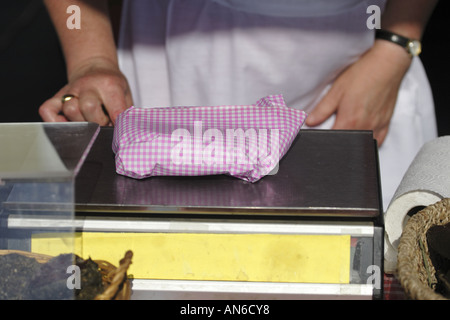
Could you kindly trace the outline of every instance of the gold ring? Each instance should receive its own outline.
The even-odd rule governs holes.
[[[74,95],[70,94],[66,94],[62,96],[61,102],[64,103],[71,100],[71,99],[76,98],[78,98]]]

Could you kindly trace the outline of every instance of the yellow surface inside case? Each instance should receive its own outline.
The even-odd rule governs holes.
[[[95,260],[106,260],[116,265],[128,249],[133,251],[133,261],[128,273],[137,279],[212,280],[312,283],[350,283],[350,235],[291,235],[269,234],[223,234],[189,233],[98,233],[85,232],[73,234],[57,234],[53,233],[35,234],[32,239],[32,251],[55,256],[62,253],[73,252],[85,259],[89,257]]]

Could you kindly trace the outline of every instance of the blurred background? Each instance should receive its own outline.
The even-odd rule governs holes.
[[[0,122],[30,122],[41,121],[38,112],[39,106],[47,99],[54,95],[66,82],[65,64],[56,34],[43,4],[41,0],[15,0],[13,1],[2,1],[0,5],[0,82],[2,86],[0,90],[2,101],[2,112],[0,116]],[[439,135],[450,135],[450,79],[447,75],[450,71],[450,62],[446,61],[450,47],[450,37],[447,24],[447,15],[450,11],[450,1],[440,0],[431,18],[423,38],[423,50],[421,57],[430,81],[434,95]],[[111,0],[112,19],[117,27],[120,11],[120,0]]]
[[[65,64],[56,34],[41,0],[14,0],[12,1],[1,1],[0,7],[0,75],[2,106],[0,117],[0,122],[24,122],[41,121],[38,112],[38,107],[47,99],[54,95],[66,82]]]
[[[450,135],[450,77],[448,75],[450,71],[450,61],[447,61],[450,47],[450,36],[447,16],[450,11],[450,1],[440,0],[430,20],[424,35],[422,43],[423,49],[421,58],[427,73],[433,92],[438,125],[438,130],[439,136]]]

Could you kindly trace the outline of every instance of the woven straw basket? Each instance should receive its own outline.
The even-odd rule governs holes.
[[[105,260],[92,260],[98,265],[103,281],[105,288],[104,292],[96,296],[94,300],[129,300],[131,296],[131,282],[127,275],[127,271],[132,261],[133,251],[127,251],[124,256],[124,258],[120,260],[118,268]],[[53,257],[48,255],[16,250],[0,250],[0,255],[14,253],[33,258],[40,263],[46,263]]]
[[[430,259],[426,237],[426,234],[429,228],[435,225],[444,225],[450,222],[450,199],[446,198],[418,212],[409,219],[403,231],[398,248],[398,258],[397,262],[398,278],[408,297],[417,300],[446,300],[445,297],[437,293],[430,287],[429,282],[436,283],[435,270]]]

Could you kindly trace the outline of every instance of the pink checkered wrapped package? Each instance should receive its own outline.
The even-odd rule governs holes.
[[[251,182],[255,182],[267,175],[272,173],[293,142],[305,120],[307,114],[303,111],[287,107],[281,95],[271,95],[261,99],[253,105],[228,105],[209,107],[180,107],[142,108],[132,107],[120,114],[116,121],[112,147],[115,154],[116,173],[138,179],[154,176],[192,176],[226,174]]]

